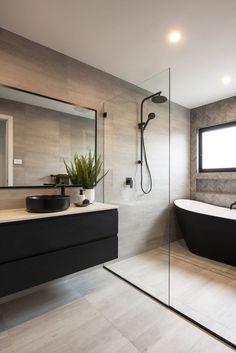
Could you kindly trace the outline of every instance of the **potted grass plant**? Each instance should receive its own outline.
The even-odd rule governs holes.
[[[64,160],[65,167],[68,175],[72,184],[82,185],[84,192],[85,198],[89,200],[91,204],[95,199],[95,188],[98,183],[105,177],[108,172],[102,174],[102,169],[103,163],[100,155],[97,159],[95,153],[89,151],[88,155],[83,155],[79,156],[76,152],[72,161],[68,165]]]

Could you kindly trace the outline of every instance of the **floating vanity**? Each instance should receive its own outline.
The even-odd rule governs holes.
[[[100,203],[95,203],[86,207],[71,207],[64,211],[55,213],[28,213],[25,209],[5,210],[0,210],[0,297],[73,273],[108,261],[117,258],[118,254],[118,211],[116,206]]]

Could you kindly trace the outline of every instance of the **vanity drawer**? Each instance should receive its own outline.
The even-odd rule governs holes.
[[[26,289],[63,276],[109,261],[118,257],[118,237],[114,236],[105,239],[73,247],[44,254],[2,264],[0,264],[0,297],[2,297],[21,290]]]
[[[106,238],[117,235],[118,231],[118,213],[117,209],[103,211],[79,214],[45,218],[26,221],[22,221],[0,224],[0,263],[8,262],[27,257],[49,252]]]

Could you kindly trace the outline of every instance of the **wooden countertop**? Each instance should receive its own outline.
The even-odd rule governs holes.
[[[46,218],[53,217],[57,217],[76,214],[80,214],[92,212],[96,212],[114,209],[116,209],[119,207],[114,205],[96,202],[94,202],[94,203],[86,207],[77,207],[73,205],[70,206],[67,210],[58,212],[42,213],[31,213],[26,211],[26,209],[14,209],[0,210],[0,223],[14,222],[21,221],[29,220]]]

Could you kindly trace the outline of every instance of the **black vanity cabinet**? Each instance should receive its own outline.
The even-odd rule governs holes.
[[[0,297],[67,275],[105,262],[114,259],[118,257],[118,213],[117,209],[108,209],[108,210],[89,212],[29,220],[0,223]]]

